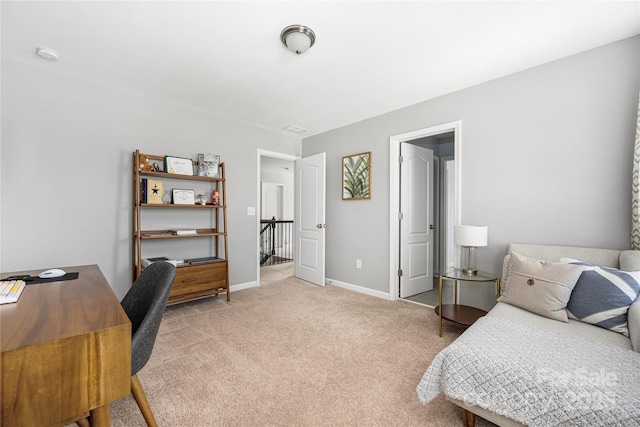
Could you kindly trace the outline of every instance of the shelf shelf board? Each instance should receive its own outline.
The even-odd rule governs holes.
[[[172,234],[170,230],[144,230],[139,232],[142,240],[164,239],[181,238],[190,238],[205,237],[222,236],[226,236],[226,233],[224,232],[215,231],[215,229],[197,229],[195,234],[186,234],[180,235]]]
[[[200,262],[188,263],[179,264],[175,267],[180,268],[199,266],[214,264],[223,263],[221,262],[226,262],[227,260],[223,258],[217,258],[217,259],[204,262]]]
[[[175,174],[166,172],[146,171],[139,171],[140,176],[146,176],[162,178],[169,179],[192,180],[197,181],[212,182],[223,181],[223,178],[216,178],[203,176]]]
[[[155,204],[141,203],[140,206],[145,208],[149,207],[156,208],[178,208],[185,209],[183,208],[192,209],[215,209],[226,208],[226,205],[214,205],[210,204],[202,205],[194,204],[196,205],[172,204],[168,203],[164,204]]]

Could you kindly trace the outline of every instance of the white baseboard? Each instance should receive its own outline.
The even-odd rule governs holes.
[[[378,291],[352,284],[335,280],[329,278],[325,278],[325,283],[329,284],[346,289],[352,291],[384,299],[390,300],[390,294],[386,292]]]
[[[257,281],[251,281],[253,282],[248,282],[240,284],[232,285],[230,287],[230,292],[233,292],[251,288],[256,287],[257,287]]]
[[[326,278],[324,283],[329,284],[346,289],[352,291],[388,300],[390,300],[389,293],[374,290],[360,286],[348,283],[335,280],[334,279]],[[232,285],[230,287],[230,292],[253,288],[258,286],[257,281],[253,281],[240,284]]]

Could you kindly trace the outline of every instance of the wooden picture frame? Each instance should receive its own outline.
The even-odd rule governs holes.
[[[342,200],[356,200],[371,199],[371,152],[359,153],[342,157]]]

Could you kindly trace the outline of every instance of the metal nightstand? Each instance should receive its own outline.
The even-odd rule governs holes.
[[[436,314],[438,314],[440,319],[439,328],[439,336],[442,336],[442,318],[460,324],[468,326],[472,324],[479,318],[485,315],[487,311],[474,307],[457,304],[457,287],[458,281],[469,282],[494,282],[496,286],[496,298],[500,297],[500,278],[487,272],[478,271],[477,275],[468,275],[463,273],[461,269],[454,268],[442,273],[438,273],[439,291],[439,303],[435,310]],[[452,280],[454,284],[454,289],[453,304],[442,304],[442,286],[443,280]]]

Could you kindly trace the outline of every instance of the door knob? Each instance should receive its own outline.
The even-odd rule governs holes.
[[[436,228],[435,225],[431,224],[429,227],[430,230],[434,230]]]
[[[322,224],[317,224],[317,228],[323,228]]]

